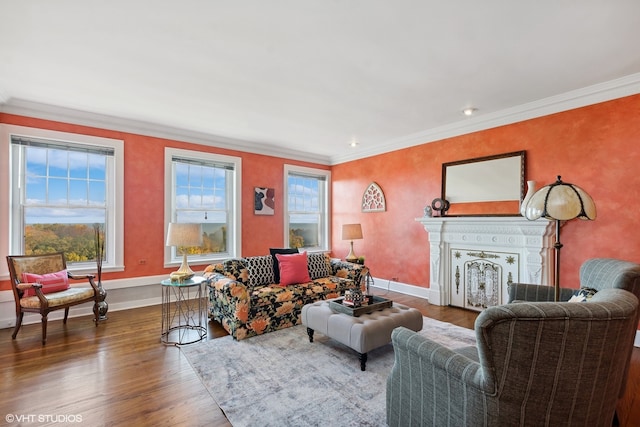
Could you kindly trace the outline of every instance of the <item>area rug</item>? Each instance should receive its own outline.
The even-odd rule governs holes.
[[[304,326],[300,325],[236,342],[229,336],[186,346],[181,349],[211,395],[233,426],[239,427],[260,426],[386,426],[386,380],[393,364],[393,346],[389,344],[368,353],[366,371],[361,371],[357,352],[319,333],[314,334],[314,342],[310,343]],[[475,344],[475,331],[424,317],[421,334],[452,348]]]

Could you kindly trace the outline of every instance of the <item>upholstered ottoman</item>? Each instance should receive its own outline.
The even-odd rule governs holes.
[[[359,353],[362,371],[365,371],[368,352],[391,342],[391,333],[396,327],[403,326],[416,332],[422,330],[423,316],[419,310],[395,303],[390,307],[357,317],[333,311],[327,301],[319,301],[314,303],[303,306],[301,314],[302,324],[306,326],[310,342],[313,342],[313,333],[317,331],[349,347]]]

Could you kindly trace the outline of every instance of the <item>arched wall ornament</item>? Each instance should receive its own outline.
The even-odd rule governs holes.
[[[381,188],[373,181],[367,188],[363,194],[361,208],[362,206],[362,212],[382,212],[386,211],[386,202],[384,194]]]

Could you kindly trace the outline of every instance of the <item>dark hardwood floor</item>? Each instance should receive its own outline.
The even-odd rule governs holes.
[[[16,340],[11,339],[12,329],[0,329],[0,413],[5,425],[21,425],[17,421],[7,422],[11,416],[23,417],[23,426],[61,425],[112,426],[230,426],[227,420],[178,348],[160,344],[161,306],[153,306],[126,311],[110,312],[108,320],[95,328],[90,317],[72,318],[64,326],[61,321],[49,321],[47,345],[42,347],[40,340],[41,329],[39,324],[23,326]],[[426,316],[472,329],[477,313],[461,309],[431,305],[424,300],[396,293],[390,292],[386,295],[399,303],[418,308]],[[640,426],[640,349],[634,348],[633,361],[626,393],[619,406],[621,426]],[[223,336],[227,333],[215,322],[208,322],[208,340]],[[378,295],[386,291],[375,290]],[[215,359],[210,365],[215,369]]]

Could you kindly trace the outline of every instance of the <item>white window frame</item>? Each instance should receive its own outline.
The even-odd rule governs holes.
[[[290,247],[289,238],[289,184],[288,186],[289,175],[305,175],[311,177],[323,178],[325,183],[324,194],[320,195],[320,201],[324,206],[320,227],[320,246],[314,247],[304,248],[305,250],[314,251],[329,251],[331,247],[331,224],[330,220],[331,206],[331,172],[328,170],[285,164],[284,167],[284,223],[284,247]]]
[[[242,172],[242,159],[238,157],[198,151],[165,147],[165,192],[164,237],[166,242],[166,235],[169,223],[174,220],[175,193],[173,187],[175,180],[173,172],[173,158],[177,157],[207,162],[233,164],[234,168],[233,178],[228,185],[226,194],[227,200],[231,207],[230,224],[227,231],[227,252],[212,256],[200,256],[196,255],[188,256],[188,262],[200,265],[221,261],[241,256],[242,214],[241,210]],[[164,255],[164,268],[180,266],[183,257],[175,253],[174,248],[165,246]]]
[[[12,146],[11,141],[13,136],[49,140],[53,143],[65,142],[90,146],[111,148],[114,152],[113,159],[113,176],[108,176],[108,186],[107,203],[113,206],[108,210],[106,244],[107,251],[103,268],[104,272],[124,271],[124,141],[114,139],[12,125],[0,124],[0,152],[4,153],[0,162],[0,189],[0,205],[8,207],[0,212],[0,241],[7,243],[0,247],[0,256],[4,257],[9,254],[20,254],[24,253],[23,231],[24,227],[20,203],[12,203],[14,191],[19,185],[21,162],[11,162],[12,156]],[[68,269],[77,274],[86,274],[95,273],[96,266],[94,262],[68,264]],[[0,277],[8,279],[8,267],[0,263]]]

